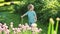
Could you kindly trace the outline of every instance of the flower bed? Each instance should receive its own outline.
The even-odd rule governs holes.
[[[26,23],[24,24],[19,24],[19,26],[17,27],[13,27],[13,22],[11,22],[10,25],[9,29],[5,22],[4,24],[0,23],[0,34],[2,34],[3,31],[3,34],[38,34],[43,30],[41,28],[37,28],[37,25],[35,23],[30,26]]]

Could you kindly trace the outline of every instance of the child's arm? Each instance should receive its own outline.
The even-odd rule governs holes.
[[[37,16],[35,16],[35,23],[37,20]]]
[[[20,17],[22,18],[28,14],[28,12],[27,12]]]
[[[25,14],[20,17],[22,18],[26,15]]]
[[[35,12],[34,13],[35,18],[34,16],[35,19],[35,23],[37,20],[37,16]]]

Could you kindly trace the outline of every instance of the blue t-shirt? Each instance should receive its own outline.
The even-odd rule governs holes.
[[[30,23],[34,23],[35,22],[35,18],[36,14],[35,11],[28,11],[24,14],[28,15],[29,24]]]

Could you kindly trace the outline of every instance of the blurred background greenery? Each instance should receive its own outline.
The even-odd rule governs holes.
[[[47,34],[46,30],[47,31],[48,24],[49,22],[49,18],[51,18],[52,17],[55,21],[56,23],[56,18],[59,17],[60,17],[60,0],[0,0],[0,22],[7,23],[9,25],[10,22],[14,22],[14,27],[17,27],[20,22],[21,24],[21,20],[20,16],[29,10],[27,8],[28,4],[33,4],[35,7],[34,11],[35,10],[36,11],[38,19],[37,23],[39,28],[40,26],[43,30],[42,34]],[[27,22],[28,24],[28,20],[27,17],[24,17],[24,23],[26,23]],[[60,23],[59,25],[59,29],[60,29]],[[59,32],[58,31],[58,33],[59,33]],[[60,30],[59,30],[59,31],[60,31]]]

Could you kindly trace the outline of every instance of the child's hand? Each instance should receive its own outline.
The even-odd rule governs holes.
[[[37,22],[37,19],[35,19],[35,22]]]
[[[37,18],[35,21],[37,22]]]
[[[20,17],[23,18],[23,16]]]

